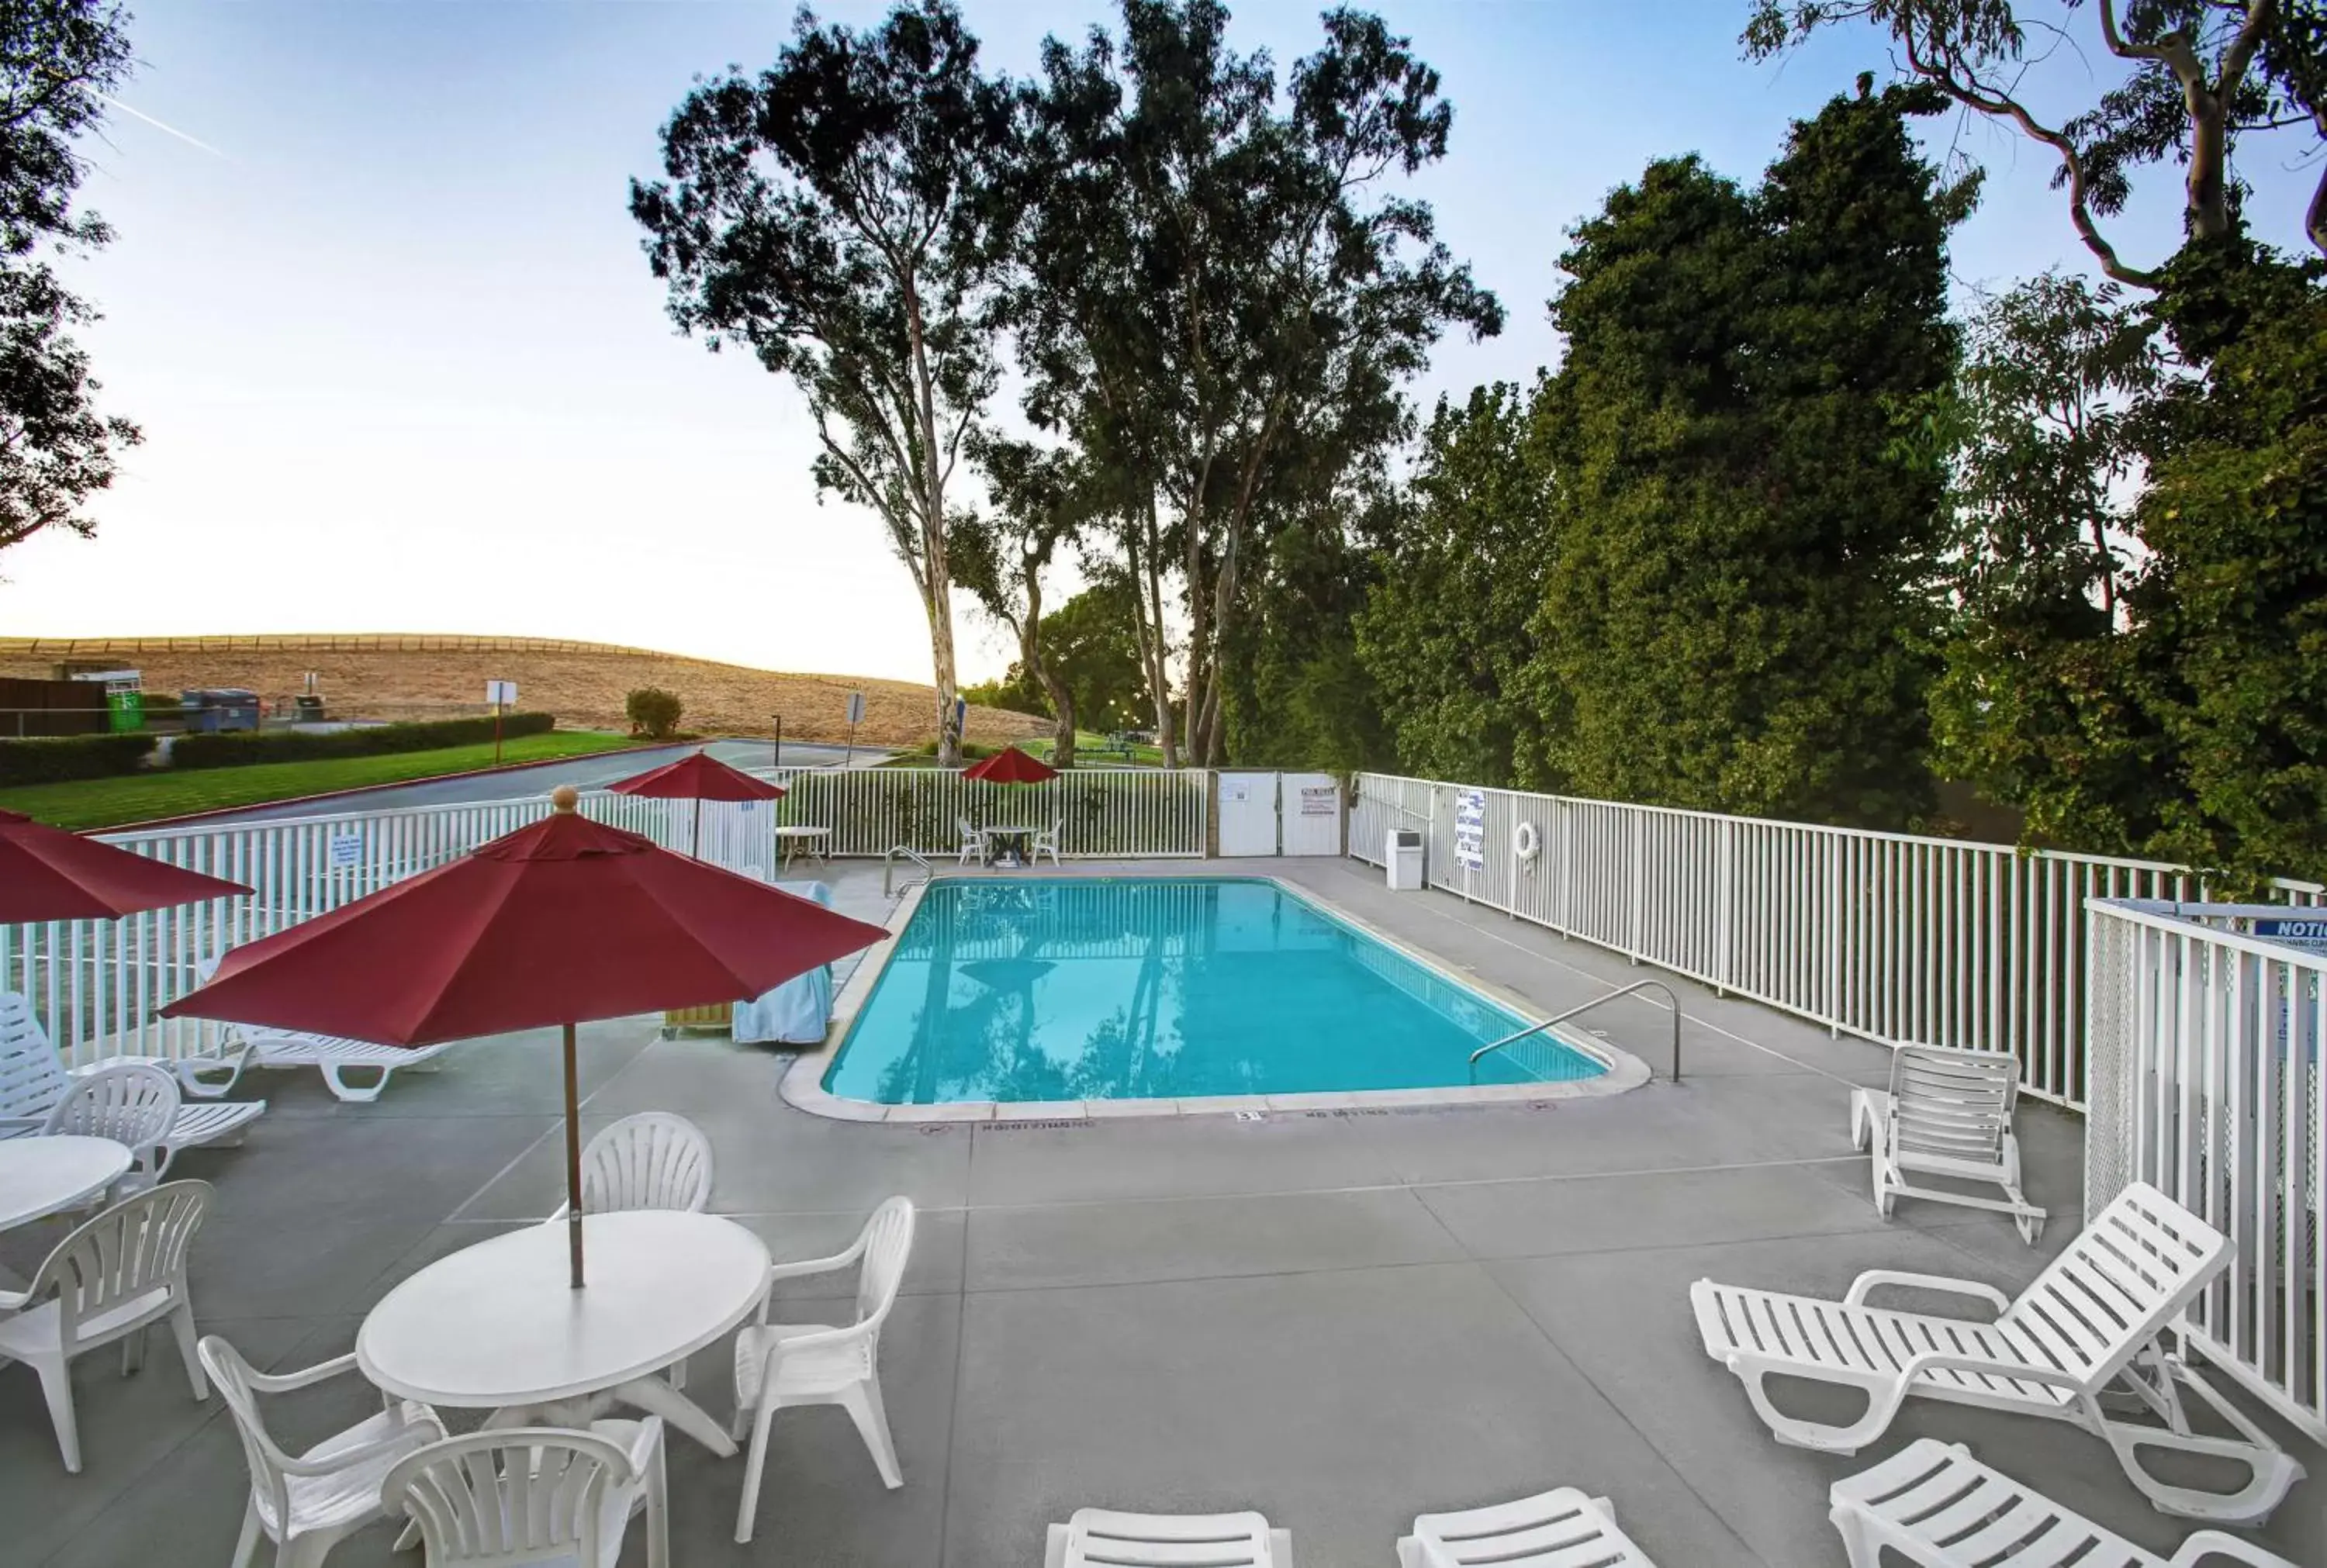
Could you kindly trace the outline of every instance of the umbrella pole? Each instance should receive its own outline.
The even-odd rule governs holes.
[[[566,1162],[568,1193],[568,1227],[571,1287],[579,1290],[584,1283],[581,1155],[579,1134],[575,1025],[568,1022],[563,1028]]]
[[[690,858],[699,859],[700,824],[701,798],[697,798],[694,802],[691,824]]]

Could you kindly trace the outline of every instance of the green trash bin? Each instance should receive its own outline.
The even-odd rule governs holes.
[[[145,723],[142,688],[126,684],[108,684],[106,695],[109,731],[113,733],[134,733],[143,729]]]

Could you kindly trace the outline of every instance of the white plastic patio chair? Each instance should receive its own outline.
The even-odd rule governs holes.
[[[69,1072],[38,1022],[25,995],[0,991],[0,1139],[43,1133],[51,1112],[73,1087],[77,1075]],[[217,1100],[193,1105],[181,1104],[167,1138],[173,1151],[211,1144],[239,1144],[252,1122],[267,1109],[265,1100],[237,1102]],[[122,1058],[102,1066],[155,1065],[168,1071],[174,1064],[149,1059]],[[176,1077],[182,1094],[187,1091],[187,1077],[182,1070]]]
[[[2043,1568],[2070,1563],[2079,1568],[2190,1568],[2217,1555],[2264,1568],[2299,1568],[2286,1559],[2220,1531],[2202,1530],[2187,1537],[2170,1560],[2154,1555],[1976,1460],[1964,1446],[1924,1437],[1873,1469],[1835,1483],[1830,1490],[1831,1518],[1842,1536],[1851,1568],[1877,1568],[1885,1549],[1922,1568]]]
[[[650,1209],[702,1212],[707,1206],[714,1181],[714,1159],[709,1139],[694,1123],[675,1114],[648,1111],[622,1118],[593,1135],[581,1155],[583,1207],[585,1214]],[[567,1208],[562,1204],[550,1218],[564,1220]]]
[[[547,1428],[485,1430],[435,1442],[397,1461],[387,1474],[382,1493],[388,1510],[407,1513],[418,1527],[427,1568],[518,1568],[521,1565],[558,1563],[578,1568],[614,1568],[621,1556],[630,1517],[644,1508],[649,1568],[666,1568],[668,1556],[664,1428],[659,1416],[639,1421],[598,1422],[586,1432]]]
[[[42,1131],[47,1135],[71,1135],[104,1138],[125,1145],[131,1154],[131,1166],[108,1190],[107,1199],[157,1185],[166,1173],[174,1153],[169,1141],[181,1105],[177,1081],[168,1073],[152,1065],[118,1065],[75,1080],[51,1112]]]
[[[1038,863],[1042,855],[1048,853],[1054,865],[1060,864],[1059,843],[1063,830],[1063,815],[1056,818],[1048,829],[1039,829],[1031,835],[1027,859],[1030,864]]]
[[[1872,1177],[1875,1206],[1888,1218],[1900,1195],[2010,1214],[2025,1243],[2036,1244],[2047,1212],[2028,1201],[2021,1188],[2021,1161],[2013,1119],[2021,1071],[2017,1059],[2009,1053],[1905,1045],[1894,1049],[1888,1091],[1854,1088],[1850,1112],[1854,1148],[1872,1148]],[[1908,1171],[1998,1185],[2007,1196],[2001,1199],[1911,1183]]]
[[[1741,1378],[1754,1409],[1780,1443],[1848,1455],[1883,1434],[1909,1394],[2067,1421],[2107,1442],[2127,1477],[2161,1511],[2239,1526],[2266,1519],[2304,1470],[2159,1339],[2230,1259],[2229,1239],[2151,1186],[2128,1185],[2015,1300],[1977,1282],[1883,1270],[1862,1273],[1839,1302],[1697,1281],[1690,1296],[1706,1352]],[[1773,1376],[1858,1388],[1868,1403],[1859,1420],[1839,1426],[1780,1413],[1763,1386]],[[2248,1470],[2248,1484],[2229,1494],[2166,1485],[2143,1468],[2139,1451],[2150,1447],[2235,1462]],[[1871,1292],[1887,1285],[1949,1292],[1986,1301],[1999,1315],[1990,1323],[1868,1306]],[[2184,1382],[2249,1440],[2244,1442],[2191,1433],[2176,1386]],[[2099,1397],[2115,1384],[2137,1396],[2165,1425],[2137,1424],[2105,1414]]]
[[[293,1069],[311,1066],[319,1069],[329,1091],[342,1103],[369,1103],[378,1099],[396,1070],[437,1070],[439,1058],[456,1042],[406,1047],[247,1023],[225,1023],[220,1054],[200,1059],[206,1074],[225,1070],[229,1076],[215,1091],[222,1094],[243,1071],[257,1069]],[[202,959],[197,966],[197,983],[207,984],[218,968],[219,957]],[[378,1074],[368,1082],[350,1081],[349,1074]]]
[[[1618,1527],[1612,1503],[1574,1488],[1563,1488],[1509,1503],[1461,1511],[1423,1515],[1415,1518],[1413,1533],[1397,1543],[1400,1568],[1463,1568],[1491,1564],[1498,1568],[1655,1568],[1653,1562]]]
[[[958,817],[956,825],[960,835],[960,848],[958,863],[969,864],[974,860],[982,865],[990,858],[991,847],[986,835],[973,826],[967,816]]]
[[[381,1491],[386,1476],[397,1461],[447,1434],[434,1409],[418,1403],[388,1399],[381,1411],[294,1456],[278,1447],[259,1410],[258,1396],[304,1389],[357,1370],[352,1353],[294,1372],[270,1376],[257,1372],[223,1339],[211,1334],[198,1340],[197,1353],[234,1421],[248,1469],[252,1487],[230,1568],[250,1568],[262,1536],[276,1544],[276,1568],[318,1568],[337,1544],[353,1533],[388,1517]]]
[[[1077,1511],[1067,1524],[1049,1526],[1044,1568],[1176,1568],[1188,1563],[1206,1568],[1291,1568],[1292,1554],[1289,1531],[1273,1529],[1257,1511],[1211,1516],[1148,1515],[1086,1507]]]
[[[836,1404],[847,1413],[863,1438],[885,1486],[893,1490],[903,1484],[877,1377],[879,1336],[896,1298],[911,1246],[916,1214],[911,1199],[894,1196],[880,1204],[849,1249],[832,1257],[772,1265],[755,1325],[740,1330],[735,1341],[734,1436],[741,1442],[747,1421],[752,1426],[748,1461],[738,1510],[735,1541],[751,1541],[772,1418],[780,1408]],[[849,1326],[770,1324],[773,1285],[781,1281],[836,1272],[857,1265],[856,1321]]]
[[[78,1474],[82,1467],[70,1369],[71,1360],[114,1341],[122,1341],[125,1377],[141,1366],[145,1330],[168,1318],[196,1401],[208,1398],[208,1389],[196,1350],[194,1323],[186,1284],[187,1251],[206,1214],[213,1189],[201,1181],[164,1183],[117,1204],[70,1231],[48,1255],[23,1292],[0,1292],[0,1365],[10,1359],[26,1362],[40,1378],[66,1470]]]

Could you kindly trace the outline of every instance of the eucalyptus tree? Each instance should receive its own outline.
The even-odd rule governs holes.
[[[1020,651],[1013,677],[1032,680],[1042,694],[1055,720],[1052,765],[1072,767],[1079,711],[1072,688],[1045,648],[1045,588],[1062,551],[1073,546],[1094,509],[1089,480],[1070,449],[990,435],[978,442],[974,456],[985,475],[992,505],[987,510],[958,514],[952,525],[949,546],[958,583],[987,614],[1012,633]]]
[[[1120,40],[1096,27],[1079,48],[1049,40],[1029,107],[1030,147],[1015,316],[1029,386],[1024,408],[1035,425],[1060,432],[1120,475],[1113,537],[1140,598],[1140,634],[1160,725],[1168,725],[1167,606],[1184,627],[1181,755],[1196,763],[1220,761],[1226,746],[1224,654],[1233,646],[1248,577],[1266,553],[1266,530],[1326,494],[1406,428],[1402,388],[1447,325],[1499,331],[1501,309],[1436,238],[1430,208],[1387,187],[1444,156],[1453,117],[1435,72],[1375,17],[1341,8],[1325,14],[1323,46],[1291,67],[1282,91],[1266,55],[1238,55],[1227,44],[1228,10],[1214,0],[1125,0]]]
[[[2100,221],[2122,212],[2141,166],[2171,162],[2182,169],[2184,229],[2191,240],[2220,240],[2233,232],[2241,194],[2234,175],[2234,154],[2243,135],[2294,127],[2313,151],[2327,136],[2327,10],[2316,0],[2127,0],[2121,18],[2117,0],[2094,0],[2094,33],[2079,41],[2055,4],[2033,8],[2023,0],[1753,0],[1743,42],[1752,57],[1767,59],[1826,26],[1862,20],[1885,30],[1900,48],[1907,70],[1970,110],[2012,125],[2059,159],[2054,183],[2065,191],[2071,225],[2103,272],[2117,283],[2152,290],[2161,285],[2161,271],[2127,262],[2103,232]],[[2064,54],[2082,65],[2104,54],[2119,62],[2124,75],[2082,111],[2057,121],[2035,113],[2031,69],[2062,44],[2099,43]],[[2327,254],[2327,161],[2303,220],[2312,245]],[[2066,11],[2082,10],[2082,0],[2066,0]]]
[[[752,77],[736,70],[690,92],[662,131],[665,179],[631,182],[631,202],[654,275],[668,283],[669,313],[681,331],[747,347],[770,371],[790,376],[805,399],[821,443],[813,472],[820,491],[873,510],[912,577],[928,621],[937,696],[939,762],[958,763],[957,676],[947,543],[949,487],[998,384],[994,307],[1008,257],[1002,199],[1014,154],[1014,94],[1006,82],[979,70],[977,43],[948,0],[912,0],[863,33],[821,24],[805,9],[774,65]]]
[[[74,202],[88,165],[78,143],[100,125],[106,104],[130,73],[131,53],[126,10],[97,0],[0,0],[0,549],[55,527],[87,537],[96,528],[84,506],[113,481],[119,451],[143,439],[134,423],[98,412],[87,355],[70,332],[98,319],[93,307],[64,285],[49,260],[51,254],[93,250],[111,240],[111,229],[96,213],[77,210]]]

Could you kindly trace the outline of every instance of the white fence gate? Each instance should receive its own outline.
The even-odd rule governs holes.
[[[1278,775],[1281,854],[1290,856],[1339,855],[1342,849],[1342,805],[1340,781],[1331,773],[1285,773]]]
[[[2093,933],[2087,1059],[2090,1069],[2086,1148],[2086,1207],[2098,1208],[2135,1179],[2152,1183],[2232,1237],[2232,1265],[2191,1308],[2184,1337],[2316,1440],[2327,1442],[2327,1255],[2322,1255],[2322,1208],[2327,1201],[2327,1109],[2322,1103],[2320,1046],[2327,1032],[2327,955],[2249,934],[2256,921],[2284,914],[2283,907],[2094,901],[2089,905]]]
[[[1223,857],[1272,856],[1278,853],[1279,819],[1277,804],[1278,775],[1273,772],[1221,772],[1217,776],[1220,795],[1219,854]]]

